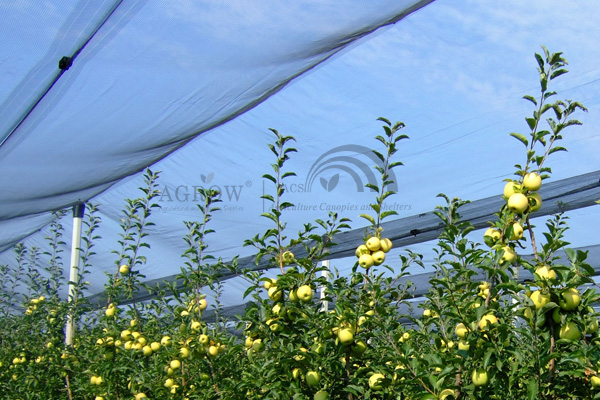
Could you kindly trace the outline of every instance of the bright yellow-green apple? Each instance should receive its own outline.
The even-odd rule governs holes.
[[[249,348],[252,347],[254,340],[252,337],[248,336],[245,339],[245,347]]]
[[[542,281],[545,281],[551,283],[556,281],[557,277],[556,272],[552,269],[545,265],[543,265],[536,268],[535,272]]]
[[[204,345],[204,346],[209,344],[210,340],[209,336],[205,334],[201,334],[198,339],[200,344]]]
[[[377,237],[372,237],[368,239],[366,243],[366,247],[371,251],[373,252],[379,250],[381,246],[380,241]]]
[[[389,252],[393,246],[392,241],[388,238],[384,238],[380,240],[380,250],[384,252],[385,253]]]
[[[373,253],[372,256],[374,263],[374,265],[381,265],[385,260],[385,253],[382,251],[380,250]]]
[[[284,264],[289,264],[293,262],[295,258],[294,254],[290,251],[285,251],[282,256],[282,260]]]
[[[514,194],[518,192],[522,189],[521,185],[516,182],[512,181],[511,182],[507,182],[504,188],[503,193],[504,197],[507,199],[511,197]]]
[[[188,348],[186,347],[181,347],[180,350],[179,354],[180,354],[182,358],[188,358],[190,354],[190,352]]]
[[[219,347],[212,345],[210,346],[209,347],[207,353],[210,357],[216,357],[219,353]]]
[[[512,234],[510,238],[512,240],[520,240],[523,236],[524,231],[522,226],[520,223],[516,222],[517,223],[512,224]]]
[[[356,257],[359,257],[364,254],[370,254],[370,252],[366,245],[359,245],[355,252]]]
[[[400,337],[399,342],[402,342],[400,343],[407,341],[410,337],[410,333],[408,332],[404,332],[402,336]]]
[[[542,184],[542,180],[539,174],[532,172],[533,173],[529,173],[524,176],[522,186],[526,189],[530,191],[536,191],[540,189]]]
[[[115,313],[115,308],[113,307],[108,307],[105,311],[105,315],[108,317],[113,317]]]
[[[268,290],[268,296],[271,300],[275,301],[279,301],[281,298],[283,294],[283,291],[281,290],[276,286],[271,286]]]
[[[444,400],[449,396],[453,396],[455,395],[455,391],[452,389],[447,388],[441,391],[439,395],[439,400]]]
[[[353,331],[349,328],[342,328],[344,329],[339,329],[337,334],[338,336],[339,342],[343,345],[347,345],[351,344],[354,340],[354,335]]]
[[[489,382],[488,372],[483,369],[475,369],[472,374],[472,378],[473,384],[477,387],[484,386],[488,384]]]
[[[301,372],[302,372],[300,368],[294,368],[292,371],[292,375],[295,380],[299,379]]]
[[[139,400],[147,398],[146,394],[141,392],[135,395],[135,400]]]
[[[369,387],[375,391],[379,391],[383,390],[383,383],[385,379],[384,375],[380,373],[374,373],[369,379]]]
[[[465,338],[469,330],[468,329],[465,325],[465,324],[461,322],[456,325],[455,330],[456,335],[460,338],[463,339]]]
[[[498,319],[492,314],[488,314],[483,316],[479,322],[478,325],[481,330],[485,330],[489,328],[491,324],[492,325],[498,323]]]
[[[148,345],[144,346],[143,346],[142,350],[144,355],[147,356],[151,355],[152,354],[152,350],[150,346]]]
[[[579,340],[581,337],[581,333],[579,329],[575,323],[571,321],[570,321],[562,325],[559,331],[559,335],[560,339],[575,340]]]
[[[461,350],[467,351],[470,349],[470,345],[469,342],[462,340],[458,342],[458,349]]]
[[[124,264],[120,266],[119,271],[120,273],[124,275],[129,273],[130,271],[130,267],[128,265]]]
[[[297,293],[297,290],[293,289],[289,291],[289,297],[290,301],[294,302],[298,302],[299,300]]]
[[[590,382],[593,387],[596,388],[600,387],[600,377],[596,376],[592,376],[590,379]]]
[[[533,313],[531,309],[529,308],[525,308],[523,312],[523,315],[526,320],[531,321],[532,321],[533,317]]]
[[[171,337],[169,336],[163,336],[161,339],[161,345],[163,346],[167,346],[171,344]]]
[[[161,347],[160,343],[156,342],[152,342],[150,345],[152,351],[154,352],[158,351]]]
[[[501,262],[513,263],[516,259],[517,256],[514,250],[509,246],[505,246],[501,249],[504,251],[502,256],[501,258]]]
[[[175,383],[173,379],[170,378],[165,381],[164,386],[167,388],[171,388],[174,384]]]
[[[526,211],[529,205],[528,198],[524,194],[520,193],[514,193],[508,200],[508,206],[509,210],[517,214],[521,214]]]
[[[278,316],[280,316],[279,315],[281,311],[282,307],[280,303],[276,303],[272,308],[272,311],[273,315]]]
[[[542,204],[542,199],[539,193],[531,193],[533,194],[529,195],[528,200],[530,204],[530,211],[533,212],[537,211],[541,208]]]
[[[330,396],[328,392],[324,390],[318,390],[314,395],[313,399],[316,400],[330,400]]]
[[[562,309],[568,311],[575,310],[573,309],[577,308],[581,301],[581,298],[579,292],[576,288],[569,288],[560,293],[559,300],[559,304]]]
[[[487,229],[484,234],[484,238],[487,237],[491,238],[491,240],[495,242],[496,241],[501,239],[501,233],[498,229],[491,227]]]
[[[540,290],[536,290],[531,294],[530,298],[534,304],[534,305],[537,311],[550,302],[551,297],[549,293],[544,293]]]
[[[309,386],[315,386],[319,385],[320,379],[320,375],[318,371],[308,371],[306,375],[306,381]]]
[[[130,336],[131,336],[131,332],[128,330],[123,330],[120,335],[122,340],[129,340]]]
[[[198,321],[192,321],[191,325],[191,329],[194,331],[200,330],[202,327],[201,323]]]
[[[276,279],[268,278],[267,277],[267,281],[266,279],[263,284],[265,289],[269,289],[274,285],[275,285],[277,281]]]
[[[300,301],[305,302],[310,302],[313,296],[313,292],[310,286],[308,285],[302,285],[297,289],[296,293]]]
[[[375,262],[371,254],[364,254],[360,256],[358,262],[360,266],[366,269],[367,269],[374,265],[374,261]]]
[[[200,299],[198,302],[198,307],[200,311],[204,311],[207,308],[208,304],[206,299]]]

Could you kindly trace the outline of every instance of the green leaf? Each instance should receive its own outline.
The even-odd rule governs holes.
[[[523,98],[531,102],[535,105],[537,106],[537,102],[535,98],[534,97],[529,95],[525,95],[524,97],[523,95]]]
[[[524,135],[516,133],[512,132],[514,133],[510,133],[510,137],[511,136],[522,142],[527,148],[528,145],[528,141],[526,137]]]
[[[551,154],[555,152],[562,151],[567,151],[567,149],[563,147],[559,146],[555,146],[549,150],[548,154]]]
[[[359,217],[363,218],[369,221],[371,224],[375,225],[375,221],[373,217],[367,214],[360,214]]]
[[[389,210],[387,211],[383,211],[385,212],[381,213],[381,220],[382,220],[387,217],[393,215],[398,215],[398,213],[394,210]]]

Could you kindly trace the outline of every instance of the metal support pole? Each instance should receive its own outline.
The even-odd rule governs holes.
[[[85,210],[85,203],[80,203],[73,206],[73,230],[71,252],[70,272],[68,302],[73,303],[77,300],[76,283],[79,278],[80,247],[81,243],[82,220]],[[67,346],[71,346],[73,344],[73,340],[75,328],[75,323],[71,310],[67,316],[67,321],[65,331],[65,342]]]
[[[328,311],[328,301],[324,300],[325,296],[325,288],[326,287],[322,286],[319,288],[320,294],[320,298],[322,302],[322,306],[321,311],[325,311],[324,312]],[[330,276],[329,264],[329,260],[323,260],[322,262],[322,266],[327,268],[321,271],[322,277],[323,277],[327,280],[329,280]]]

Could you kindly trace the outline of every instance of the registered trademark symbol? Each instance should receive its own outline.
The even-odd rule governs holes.
[[[251,187],[252,185],[252,181],[248,180],[245,182],[245,184],[247,187]]]

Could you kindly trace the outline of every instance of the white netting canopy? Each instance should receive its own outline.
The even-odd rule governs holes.
[[[504,183],[524,157],[521,144],[507,136],[511,132],[525,132],[532,105],[520,98],[540,93],[534,55],[544,44],[551,52],[563,51],[571,72],[555,82],[559,97],[578,100],[590,110],[575,116],[584,124],[566,132],[563,144],[570,151],[553,154],[549,163],[554,172],[549,182],[561,182],[547,194],[558,196],[547,204],[566,203],[572,227],[566,237],[574,247],[595,246],[600,214],[595,204],[600,176],[600,97],[600,28],[597,1],[426,1],[404,0],[351,1],[307,0],[293,2],[267,1],[53,0],[45,1],[23,0],[0,3],[0,264],[13,265],[15,243],[44,248],[55,211],[83,202],[97,203],[102,222],[89,276],[91,297],[102,291],[106,272],[114,272],[123,199],[138,197],[145,167],[159,172],[160,210],[154,211],[142,272],[148,280],[161,280],[181,272],[185,230],[184,222],[199,218],[196,189],[201,186],[221,189],[223,201],[210,226],[218,233],[208,236],[208,252],[225,260],[254,254],[242,241],[269,228],[269,221],[260,216],[266,206],[261,196],[272,188],[262,177],[275,159],[267,146],[273,139],[269,127],[296,138],[298,151],[286,166],[297,174],[288,180],[287,200],[297,205],[285,214],[288,232],[296,232],[306,223],[334,211],[351,220],[359,235],[366,222],[357,217],[374,197],[363,185],[372,181],[374,135],[381,131],[377,116],[404,122],[411,140],[401,141],[397,159],[405,165],[395,170],[398,194],[386,206],[399,212],[395,218],[414,225],[404,227],[424,231],[433,223],[427,219],[420,227],[418,216],[431,211],[441,200],[435,196],[440,192],[470,200],[491,198],[483,211],[472,210],[472,218],[491,218]],[[226,282],[223,304],[233,306],[243,301],[244,281],[233,277]],[[332,265],[346,272],[354,262],[351,248],[341,250]],[[429,243],[405,243],[432,261]],[[70,238],[70,214],[63,218],[65,242]]]

